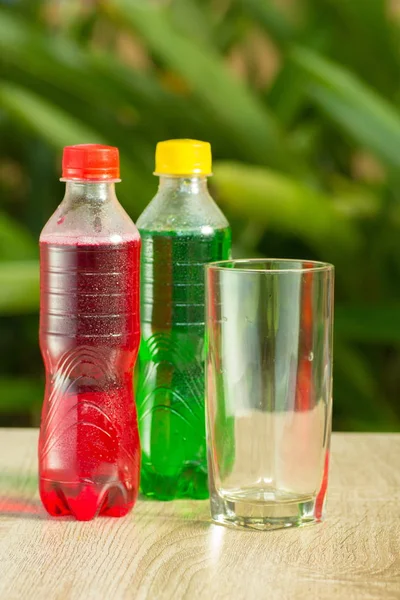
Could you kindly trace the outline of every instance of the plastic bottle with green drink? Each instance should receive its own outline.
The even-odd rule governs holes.
[[[204,265],[209,262],[230,258],[231,234],[228,222],[209,194],[206,180],[212,173],[210,144],[195,140],[184,139],[160,142],[157,146],[155,174],[161,178],[158,192],[137,221],[142,240],[141,283],[141,341],[136,382],[136,394],[142,450],[141,488],[144,495],[164,500],[179,498],[204,498],[208,497],[206,443],[204,407],[204,323],[205,319],[204,298]]]

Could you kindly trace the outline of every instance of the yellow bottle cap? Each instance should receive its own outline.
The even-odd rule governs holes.
[[[208,176],[212,175],[212,164],[211,145],[207,142],[189,139],[177,139],[158,142],[156,149],[156,156],[155,175],[190,176]]]

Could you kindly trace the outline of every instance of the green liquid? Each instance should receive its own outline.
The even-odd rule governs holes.
[[[137,401],[142,452],[141,489],[143,494],[164,500],[178,498],[208,498],[204,395],[205,397],[204,364],[205,279],[204,266],[208,262],[230,258],[231,233],[229,228],[213,230],[209,233],[191,232],[180,233],[175,231],[159,232],[140,230],[142,241],[141,282],[141,327],[142,339],[139,353],[136,397]]]

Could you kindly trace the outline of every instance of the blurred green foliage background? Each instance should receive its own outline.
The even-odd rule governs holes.
[[[336,264],[336,292],[334,428],[354,430],[400,430],[400,5],[393,0],[74,0],[0,0],[0,425],[38,424],[43,389],[42,365],[37,342],[39,290],[37,240],[41,229],[62,198],[63,186],[58,182],[62,146],[85,142],[103,142],[120,147],[123,180],[117,195],[134,220],[154,194],[157,182],[152,176],[155,142],[173,137],[194,137],[211,141],[215,160],[214,194],[233,225],[235,256],[268,256],[312,258],[330,261]]]

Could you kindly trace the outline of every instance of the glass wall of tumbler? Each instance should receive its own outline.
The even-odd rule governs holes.
[[[225,524],[260,529],[296,526],[321,520],[323,515],[328,475],[331,422],[333,301],[334,270],[332,265],[310,261],[259,259],[212,263],[206,267],[207,299],[207,378],[206,397],[209,475],[211,510],[214,521]]]

